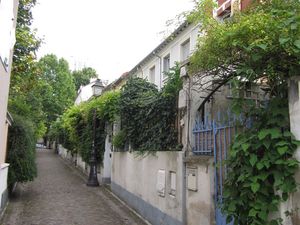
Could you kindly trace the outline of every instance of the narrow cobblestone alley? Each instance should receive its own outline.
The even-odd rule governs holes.
[[[38,176],[34,182],[30,182],[26,184],[19,184],[17,190],[17,194],[10,202],[2,221],[1,225],[111,225],[121,225],[126,224],[135,225],[137,224],[142,225],[146,224],[122,203],[113,196],[108,190],[103,187],[97,188],[86,186],[86,178],[81,175],[78,171],[71,167],[52,151],[43,149],[37,151]]]

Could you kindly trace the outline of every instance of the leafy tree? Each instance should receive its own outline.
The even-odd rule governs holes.
[[[41,97],[35,88],[39,86],[39,79],[37,75],[36,59],[35,54],[39,47],[41,41],[36,36],[35,31],[30,28],[33,19],[31,10],[37,2],[34,0],[20,0],[19,3],[18,15],[16,29],[16,42],[14,50],[11,78],[10,91],[8,106],[9,111],[12,113],[14,120],[13,124],[9,131],[8,140],[8,155],[7,160],[10,165],[8,179],[9,188],[10,186],[11,188],[14,182],[24,182],[32,180],[36,176],[35,153],[35,144],[37,137],[42,136],[45,131],[43,110],[42,110]]]
[[[35,132],[42,133],[44,129],[38,129],[43,127],[43,113],[41,109],[41,102],[39,96],[36,92],[36,87],[39,80],[37,75],[36,60],[35,54],[40,45],[41,41],[36,35],[36,32],[30,28],[33,19],[31,10],[37,2],[34,0],[20,0],[19,5],[16,29],[16,43],[14,49],[13,62],[11,76],[10,92],[8,108],[12,112],[20,114],[33,121],[36,126]]]
[[[36,37],[36,31],[31,29],[30,26],[33,20],[31,11],[35,4],[36,4],[36,0],[20,0],[19,5],[17,21],[16,30],[16,41],[14,49],[13,62],[11,77],[11,84],[10,91],[11,95],[26,93],[34,86],[37,79],[35,67],[36,52],[40,46],[41,40]]]
[[[78,90],[79,89],[82,84],[83,86],[89,84],[91,78],[96,78],[98,77],[95,69],[94,69],[90,67],[86,67],[81,70],[76,70],[72,72],[72,73],[74,80],[76,90]]]
[[[277,0],[268,0],[256,4],[246,12],[241,14],[237,14],[230,20],[220,23],[212,18],[203,16],[205,20],[200,17],[203,22],[202,31],[206,33],[199,38],[198,47],[191,59],[191,65],[190,69],[195,72],[204,72],[208,75],[217,75],[224,79],[234,77],[254,81],[261,78],[267,78],[266,81],[270,87],[270,94],[273,95],[279,94],[277,88],[290,77],[298,74],[300,67],[299,58],[300,60],[300,18],[299,16],[300,4],[298,0],[289,0],[285,1]],[[195,15],[190,18],[197,18]],[[200,12],[201,16],[204,13]],[[199,13],[195,12],[193,15]]]
[[[47,55],[41,58],[37,64],[39,75],[41,80],[39,90],[42,100],[43,109],[46,116],[46,124],[49,129],[51,122],[54,122],[59,115],[62,115],[65,110],[66,109],[73,104],[75,96],[75,89],[74,85],[73,78],[69,69],[68,63],[64,58],[58,59],[55,55],[51,54],[52,55]]]

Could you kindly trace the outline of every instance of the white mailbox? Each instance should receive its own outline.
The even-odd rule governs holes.
[[[197,191],[197,169],[195,168],[188,168],[187,173],[187,184],[188,190],[195,191]]]
[[[165,195],[165,184],[166,186],[165,178],[166,180],[165,174],[165,170],[158,170],[157,177],[157,186],[156,184],[157,191],[159,195],[160,196],[164,197]]]

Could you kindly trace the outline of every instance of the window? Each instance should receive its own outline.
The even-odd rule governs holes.
[[[165,73],[169,72],[170,68],[170,55],[169,54],[163,58],[163,72]]]
[[[181,43],[181,61],[184,61],[188,59],[190,54],[190,39],[186,40],[182,45]]]
[[[155,66],[154,66],[150,68],[149,73],[149,80],[151,83],[155,83]]]

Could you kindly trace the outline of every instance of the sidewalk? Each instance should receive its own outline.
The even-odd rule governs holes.
[[[69,166],[52,151],[43,149],[37,151],[38,176],[33,183],[19,184],[17,189],[16,196],[11,200],[3,219],[1,225],[128,225],[147,225],[144,221],[137,216],[122,203],[113,196],[108,190],[103,187],[87,187],[85,178],[77,171]]]

